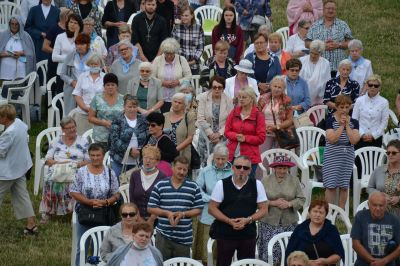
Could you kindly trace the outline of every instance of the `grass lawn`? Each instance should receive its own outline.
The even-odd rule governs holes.
[[[372,0],[338,0],[338,17],[346,21],[352,30],[354,37],[363,41],[365,47],[364,56],[372,61],[374,72],[382,76],[383,84],[383,94],[390,102],[392,109],[394,108],[394,101],[397,93],[399,80],[396,66],[400,66],[400,47],[397,42],[400,36],[400,18],[397,13],[400,8],[400,1],[392,0],[384,0],[380,1]],[[9,194],[4,199],[0,209],[0,238],[1,248],[0,257],[1,265],[9,266],[14,265],[69,265],[71,249],[71,231],[70,216],[55,219],[45,225],[39,225],[40,234],[36,237],[23,237],[22,230],[25,225],[25,221],[16,221],[12,209]],[[285,12],[288,0],[271,0],[274,30],[287,25]],[[34,152],[35,136],[42,130],[46,128],[46,123],[34,123],[30,132],[31,137],[30,142],[31,151]],[[41,196],[35,196],[31,195],[35,210],[37,212]],[[29,191],[33,192],[33,174],[31,179],[28,183]],[[317,196],[323,193],[316,191]]]

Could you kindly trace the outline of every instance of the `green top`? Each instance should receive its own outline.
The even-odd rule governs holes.
[[[147,109],[147,99],[148,89],[144,87],[140,82],[139,85],[136,96],[139,102],[139,107],[144,108],[142,109]]]

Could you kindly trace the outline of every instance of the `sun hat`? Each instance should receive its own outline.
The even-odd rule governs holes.
[[[277,155],[276,157],[275,155],[274,162],[268,166],[271,168],[274,168],[280,166],[288,167],[292,167],[296,166],[296,164],[290,161],[288,157],[284,155]]]
[[[250,74],[254,74],[253,65],[248,59],[241,59],[238,65],[234,66],[234,70],[235,69],[244,73]]]

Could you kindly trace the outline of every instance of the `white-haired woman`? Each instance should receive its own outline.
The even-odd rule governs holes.
[[[179,92],[184,93],[186,98],[187,104],[186,109],[188,113],[190,111],[195,113],[197,117],[197,112],[198,102],[196,98],[196,93],[191,83],[187,81],[186,81],[180,86],[179,91]]]
[[[348,59],[343,59],[339,64],[338,70],[339,74],[337,77],[331,79],[326,83],[324,95],[324,102],[328,107],[328,113],[331,114],[336,111],[335,98],[341,94],[350,96],[353,106],[355,102],[359,95],[360,87],[358,82],[350,78],[350,74],[352,70],[352,62]]]
[[[329,61],[321,56],[325,50],[325,43],[319,40],[315,40],[311,42],[309,55],[304,56],[300,58],[302,64],[302,68],[300,72],[300,77],[306,80],[308,85],[311,102],[311,106],[318,105],[323,103],[323,97],[325,89],[326,82],[331,78]]]
[[[83,21],[83,30],[82,32],[87,35],[91,38],[91,42],[90,47],[91,51],[100,55],[105,59],[106,57],[108,52],[103,39],[98,35],[94,29],[95,23],[94,19],[90,17],[86,17]]]
[[[127,89],[127,94],[131,95],[136,96],[139,103],[138,110],[142,115],[146,115],[152,112],[157,111],[162,107],[164,103],[163,96],[163,92],[160,80],[152,77],[152,64],[149,62],[141,62],[139,65],[139,76],[136,76],[128,82]]]
[[[186,112],[186,108],[187,102],[186,97],[184,93],[177,93],[172,96],[172,102],[170,111],[164,114],[165,120],[164,128],[169,129],[170,133],[170,137],[172,141],[176,145],[176,149],[180,154],[181,156],[185,156],[190,162],[191,156],[191,145],[193,137],[195,130],[195,114],[192,112]]]
[[[164,104],[161,109],[163,113],[167,112],[171,109],[172,97],[183,81],[190,81],[191,76],[192,76],[189,64],[185,57],[179,55],[179,43],[175,39],[171,38],[167,38],[161,43],[160,50],[162,54],[156,57],[153,62],[153,67],[154,71],[153,76],[161,80],[163,90]]]
[[[133,78],[139,76],[139,64],[142,62],[134,56],[133,53],[134,47],[129,40],[121,40],[118,45],[118,50],[121,57],[115,60],[111,67],[111,71],[110,72],[115,74],[118,78],[119,84],[118,89],[119,87],[119,93],[123,95],[127,94],[127,86],[129,81]]]
[[[72,93],[78,106],[77,109],[73,116],[75,120],[77,127],[77,131],[78,135],[81,135],[88,130],[92,128],[92,125],[88,121],[88,113],[90,108],[90,104],[95,95],[103,92],[103,78],[105,74],[101,71],[104,66],[104,63],[101,56],[95,53],[90,56],[86,62],[86,65],[89,66],[89,70],[83,73],[79,76],[75,87]]]
[[[373,74],[372,66],[370,60],[366,59],[362,56],[363,49],[363,45],[361,41],[357,39],[354,39],[349,42],[348,46],[349,50],[349,59],[352,63],[352,70],[350,74],[350,78],[358,82],[360,86],[361,91],[360,92],[361,95],[365,94],[368,90],[366,82],[367,78]]]

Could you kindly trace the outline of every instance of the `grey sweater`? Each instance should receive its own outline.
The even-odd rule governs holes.
[[[107,262],[107,266],[119,266],[125,257],[129,250],[133,245],[133,240],[132,242],[126,245],[119,247],[112,255],[108,263]],[[157,264],[154,266],[163,266],[163,259],[161,254],[159,250],[154,247],[150,245],[145,249],[149,248]]]
[[[100,250],[100,254],[102,261],[107,262],[111,257],[112,253],[120,247],[127,244],[126,243],[122,234],[122,226],[121,222],[120,222],[110,228],[107,233],[104,239],[103,240]]]

